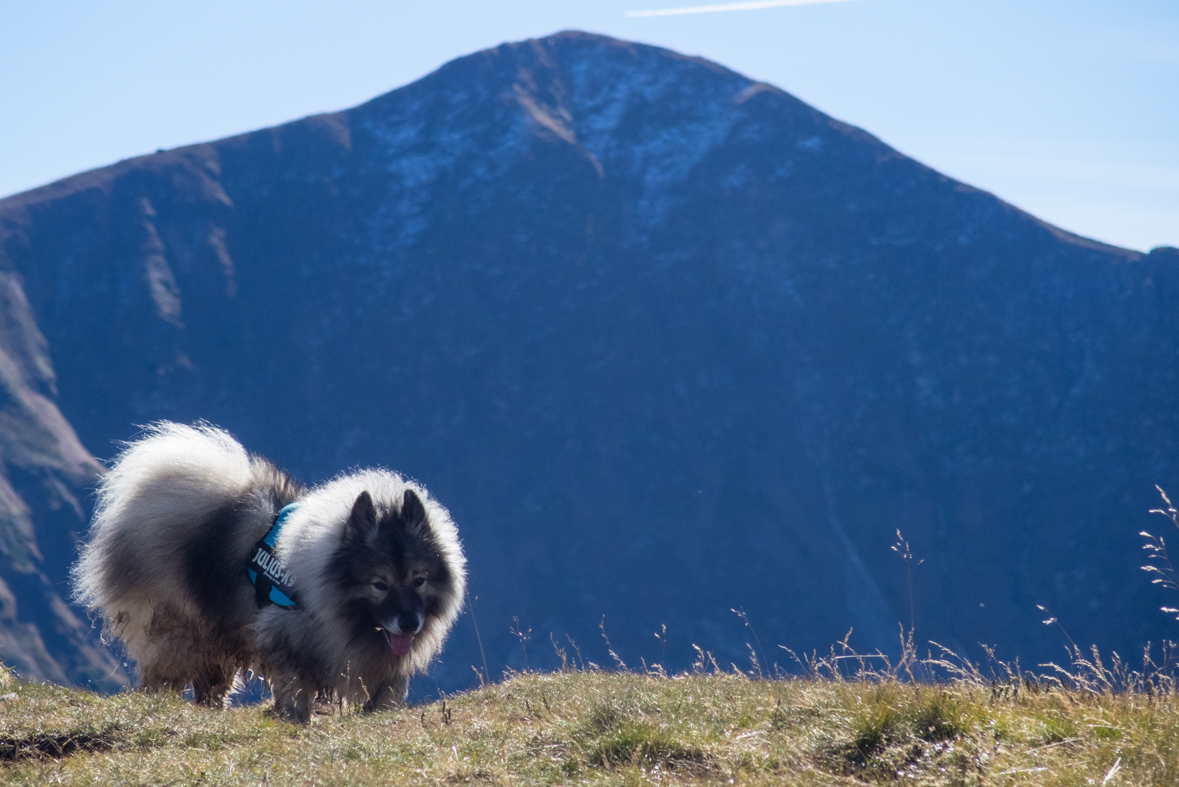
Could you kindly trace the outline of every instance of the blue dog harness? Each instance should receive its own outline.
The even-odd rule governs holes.
[[[255,588],[255,595],[258,606],[262,607],[269,603],[285,609],[296,609],[299,605],[298,598],[294,590],[295,579],[274,555],[273,548],[284,524],[288,521],[291,514],[299,507],[299,503],[292,503],[281,509],[270,530],[255,546],[255,552],[247,568],[247,574],[251,583]]]

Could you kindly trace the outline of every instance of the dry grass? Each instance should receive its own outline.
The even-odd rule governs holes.
[[[4,677],[0,705],[0,779],[9,784],[279,785],[637,783],[1028,785],[1179,785],[1179,712],[1174,683],[1149,662],[1141,672],[1084,658],[1045,680],[1007,671],[995,682],[969,665],[941,660],[907,661],[872,671],[857,658],[832,655],[805,663],[809,677],[762,681],[738,672],[700,671],[670,678],[658,673],[584,671],[515,674],[494,685],[434,703],[375,715],[323,714],[305,729],[273,719],[261,707],[209,712],[173,696],[132,692],[108,697]],[[941,670],[939,682],[913,682],[907,676],[917,670]]]

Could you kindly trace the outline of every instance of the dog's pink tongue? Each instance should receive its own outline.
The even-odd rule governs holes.
[[[391,650],[395,655],[402,656],[407,655],[411,649],[413,634],[396,634],[390,633],[389,638]]]

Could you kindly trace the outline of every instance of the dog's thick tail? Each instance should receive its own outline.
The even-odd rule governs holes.
[[[254,474],[250,455],[229,433],[207,424],[189,426],[162,421],[147,428],[142,436],[126,445],[100,483],[97,492],[97,504],[88,540],[72,573],[75,601],[109,616],[126,596],[157,592],[159,583],[175,582],[180,578],[166,575],[183,563],[180,551],[195,529],[218,509],[232,503],[250,487]]]

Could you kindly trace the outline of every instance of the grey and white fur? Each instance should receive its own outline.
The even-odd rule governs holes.
[[[102,615],[106,636],[119,639],[137,665],[141,685],[148,690],[192,688],[196,701],[218,707],[244,669],[259,672],[268,680],[280,716],[307,723],[315,697],[327,695],[373,711],[403,702],[410,678],[435,657],[460,610],[465,594],[465,560],[451,515],[421,487],[388,470],[365,470],[346,474],[307,490],[264,458],[249,454],[229,433],[204,423],[193,426],[164,422],[152,426],[122,451],[100,483],[89,540],[72,572],[76,600]],[[300,503],[281,530],[273,552],[295,579],[300,608],[292,610],[258,603],[245,571],[258,541],[269,531],[280,509],[292,502]]]

